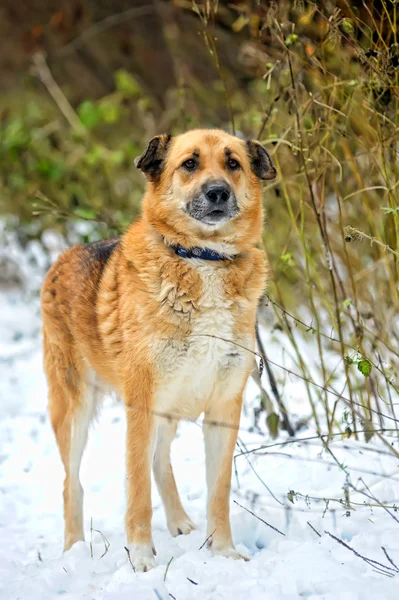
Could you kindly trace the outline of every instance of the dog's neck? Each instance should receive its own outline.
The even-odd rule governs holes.
[[[175,254],[183,258],[196,259],[210,261],[223,261],[234,260],[237,255],[229,253],[230,254],[221,253],[214,249],[208,247],[204,247],[196,246],[190,248],[186,248],[179,244],[169,244],[164,240],[166,244],[175,252]]]

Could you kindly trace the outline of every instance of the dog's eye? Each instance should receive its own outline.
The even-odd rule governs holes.
[[[196,161],[193,159],[189,159],[185,161],[182,166],[186,169],[190,171],[194,170],[196,166]]]
[[[228,165],[229,169],[233,170],[237,170],[240,166],[240,165],[237,160],[230,158],[228,161]]]

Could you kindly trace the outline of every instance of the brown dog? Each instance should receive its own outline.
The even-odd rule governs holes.
[[[266,267],[261,251],[253,247],[262,238],[261,180],[275,178],[275,169],[267,152],[258,142],[241,140],[219,130],[195,130],[173,138],[165,135],[154,137],[136,163],[149,181],[143,201],[143,214],[121,238],[77,246],[65,252],[50,269],[42,290],[45,369],[49,386],[49,411],[66,474],[64,490],[65,550],[83,538],[83,493],[78,474],[90,424],[99,401],[94,380],[107,383],[125,399],[127,422],[127,503],[126,528],[132,564],[137,571],[154,567],[151,527],[151,464],[164,505],[171,535],[187,534],[195,527],[181,505],[170,463],[170,447],[179,420],[205,414],[204,427],[208,497],[207,514],[212,553],[239,559],[232,540],[229,517],[229,497],[233,454],[240,418],[242,396],[253,362],[253,355],[243,348],[253,349],[257,303],[265,285]]]

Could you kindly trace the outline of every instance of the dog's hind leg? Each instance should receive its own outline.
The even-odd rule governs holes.
[[[61,345],[49,344],[45,336],[44,340],[45,368],[49,385],[49,409],[51,420],[65,471],[64,492],[64,517],[65,523],[64,550],[68,550],[77,541],[84,540],[83,523],[83,491],[79,477],[80,464],[87,440],[89,426],[96,409],[96,393],[88,384],[84,370],[70,351]]]
[[[190,533],[196,527],[190,519],[184,509],[181,502],[176,485],[170,461],[170,448],[176,432],[178,421],[174,419],[161,418],[159,421],[156,447],[153,462],[153,470],[157,486],[164,505],[169,530],[173,536]]]

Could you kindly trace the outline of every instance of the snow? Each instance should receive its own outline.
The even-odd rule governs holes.
[[[360,504],[355,512],[332,500],[327,507],[322,498],[344,498],[343,489],[348,478],[355,486],[366,484],[378,500],[391,505],[399,500],[398,459],[381,444],[337,439],[330,445],[334,456],[324,451],[318,439],[273,446],[288,439],[284,434],[272,441],[266,432],[251,431],[257,389],[253,381],[249,382],[237,453],[269,444],[263,455],[248,454],[237,457],[231,502],[233,534],[238,550],[253,557],[247,562],[212,556],[205,546],[205,510],[206,496],[202,431],[199,423],[182,423],[172,447],[172,462],[184,506],[199,528],[188,536],[170,537],[159,496],[153,487],[153,522],[157,567],[149,573],[133,573],[125,548],[124,521],[125,499],[124,454],[125,423],[123,405],[108,398],[96,424],[92,429],[80,474],[85,492],[85,519],[86,541],[75,545],[69,552],[62,554],[63,532],[62,499],[63,471],[46,409],[47,393],[42,364],[38,287],[50,260],[54,259],[62,242],[48,231],[44,242],[51,259],[36,242],[22,251],[8,238],[8,255],[17,263],[23,285],[1,286],[0,300],[0,600],[49,600],[54,598],[100,600],[212,599],[291,600],[302,598],[314,600],[388,600],[396,598],[399,575],[392,577],[382,574],[324,532],[328,531],[364,555],[393,569],[380,547],[384,547],[393,561],[399,563],[399,523],[381,508],[361,506],[365,496],[350,490],[351,500]],[[284,400],[299,419],[310,412],[302,382],[284,375]],[[270,341],[264,334],[272,359],[296,370],[287,353],[282,357],[281,340]],[[290,502],[286,496],[290,489],[309,497]],[[297,434],[298,438],[313,437],[313,429],[304,429]],[[280,531],[276,531],[236,504],[234,500]],[[102,536],[110,543],[107,551]],[[389,511],[399,519],[399,512]],[[336,460],[346,466],[340,469]]]

